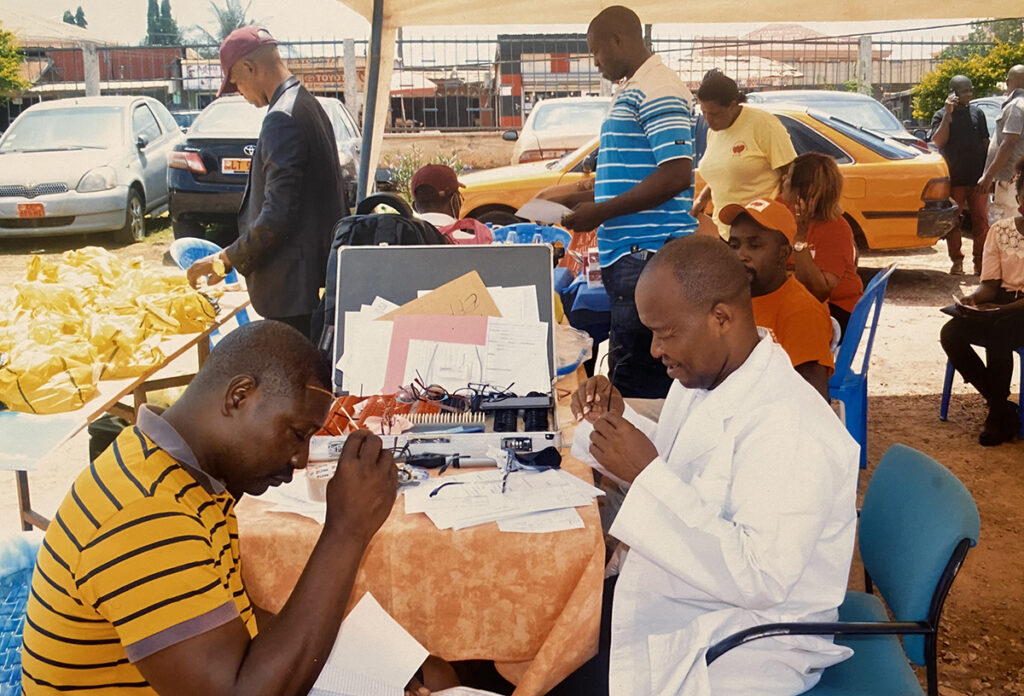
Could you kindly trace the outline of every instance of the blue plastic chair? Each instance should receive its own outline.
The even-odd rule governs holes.
[[[908,695],[924,693],[908,661],[926,667],[928,696],[938,696],[937,636],[942,606],[969,548],[976,545],[980,534],[980,518],[971,494],[950,471],[928,456],[903,445],[892,445],[882,458],[866,490],[860,520],[859,547],[865,570],[866,592],[848,591],[836,623],[790,623],[762,625],[732,635],[708,649],[707,660],[709,664],[730,649],[767,635],[835,635],[837,643],[854,649],[853,657],[825,670],[818,685],[806,693],[821,696]],[[885,603],[872,592],[875,586]],[[886,604],[894,619],[889,620]]]
[[[951,363],[947,361],[940,406],[940,421],[947,421],[949,404],[950,402],[952,385],[955,371]],[[1020,422],[1020,426],[1018,434],[1018,438],[1024,440],[1024,345],[1015,350],[1020,363],[1019,382],[1020,380],[1020,393],[1018,398]]]
[[[871,279],[853,310],[835,360],[835,370],[829,382],[829,397],[843,403],[843,417],[847,430],[860,446],[860,468],[867,468],[867,375],[874,338],[888,280],[898,265],[894,263]],[[857,370],[853,364],[859,352],[863,354]]]
[[[0,540],[0,696],[13,696],[21,693],[21,646],[25,612],[35,561],[43,536],[41,532],[16,533]]]
[[[182,270],[187,270],[193,263],[222,249],[216,244],[208,240],[197,238],[179,238],[170,244],[169,253],[172,259]],[[235,315],[235,320],[239,326],[249,323],[250,319],[247,310],[243,309]],[[230,284],[238,283],[238,274],[233,268],[225,277],[223,282]],[[219,328],[210,333],[210,345],[212,349],[222,336]]]

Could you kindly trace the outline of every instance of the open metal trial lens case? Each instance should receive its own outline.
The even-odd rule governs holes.
[[[417,298],[417,291],[434,289],[471,271],[477,271],[486,286],[532,286],[536,292],[540,320],[547,324],[548,367],[553,382],[555,366],[554,358],[552,248],[544,243],[519,245],[369,246],[345,247],[338,250],[338,268],[333,361],[336,366],[345,340],[345,311],[357,312],[363,304],[371,304],[378,295],[401,305]],[[511,448],[517,451],[536,451],[550,446],[561,447],[555,409],[552,405],[548,415],[549,430],[536,432],[499,432],[491,431],[491,417],[487,418],[486,431],[477,433],[440,433],[416,432],[383,437],[385,446],[401,447],[408,442],[410,451],[426,451],[467,456],[482,456],[490,446]],[[313,437],[310,448],[310,461],[324,461],[337,459],[344,437]],[[335,393],[341,394],[343,373],[335,367],[334,380]]]

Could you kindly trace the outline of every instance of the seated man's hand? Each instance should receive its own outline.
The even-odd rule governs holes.
[[[579,387],[572,397],[570,407],[576,422],[586,419],[590,422],[596,421],[600,416],[609,411],[621,416],[624,412],[624,404],[621,394],[610,382],[606,377],[599,375],[590,378]]]
[[[361,537],[367,542],[386,520],[393,507],[397,490],[397,472],[391,451],[383,448],[379,437],[365,430],[360,430],[348,436],[338,461],[336,473],[327,485],[326,500],[327,504],[326,527],[336,523],[345,534]]]
[[[594,422],[594,429],[590,437],[590,453],[603,468],[616,477],[630,484],[658,455],[655,446],[645,434],[620,415],[613,412],[607,412]]]
[[[426,659],[418,673],[405,687],[405,696],[429,696],[434,691],[441,691],[461,685],[459,679],[453,667],[446,661],[430,654]]]
[[[206,277],[208,285],[213,285],[222,281],[224,277],[216,271],[220,270],[224,270],[224,265],[219,252],[195,261],[187,270],[187,277],[190,284],[193,288],[198,288],[200,279]]]

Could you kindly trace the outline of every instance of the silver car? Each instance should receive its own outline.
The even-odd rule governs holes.
[[[145,234],[144,215],[164,212],[168,199],[166,176],[169,152],[185,137],[169,112],[161,103],[149,97],[101,96],[40,102],[25,111],[11,124],[0,141],[0,238],[69,234],[114,231],[117,242],[129,243],[141,240]]]

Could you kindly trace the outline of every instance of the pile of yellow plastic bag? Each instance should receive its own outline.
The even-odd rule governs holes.
[[[166,335],[201,332],[215,320],[215,309],[208,298],[192,289],[180,270],[145,264],[141,258],[123,260],[97,246],[65,252],[59,261],[45,261],[37,255],[29,261],[25,282],[14,283],[14,305],[0,312],[0,401],[11,410],[45,414],[75,410],[87,402],[96,391],[98,380],[135,377],[166,359],[159,345]]]

